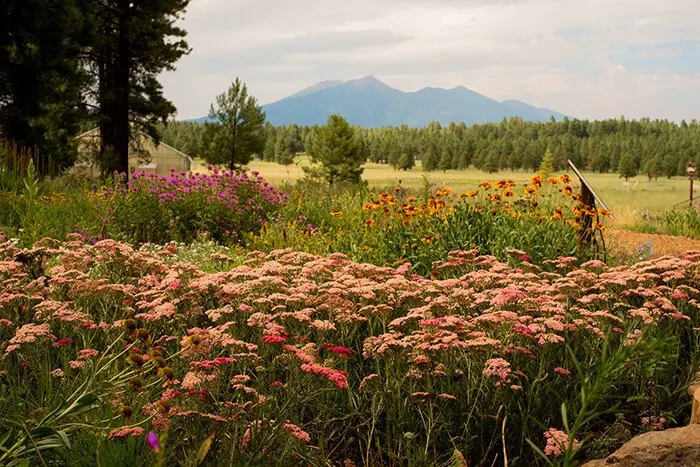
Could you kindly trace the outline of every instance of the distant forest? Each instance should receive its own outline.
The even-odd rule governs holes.
[[[563,170],[568,158],[580,168],[592,171],[647,175],[650,179],[665,176],[684,175],[688,162],[700,163],[700,121],[674,123],[664,120],[627,120],[623,118],[598,121],[567,119],[545,123],[524,121],[518,117],[500,122],[467,126],[463,123],[453,123],[443,127],[436,121],[423,128],[413,128],[406,126],[369,129],[356,127],[356,133],[361,141],[367,161],[389,164],[398,169],[408,170],[414,167],[416,161],[421,159],[423,171],[474,168],[496,173],[501,170],[538,170],[544,156],[548,152],[552,154],[554,170]],[[314,127],[291,125],[277,128],[267,123],[265,127],[266,145],[260,159],[288,165],[294,162],[293,154],[304,152]],[[204,157],[211,144],[203,130],[207,124],[182,122],[172,122],[160,129],[163,141],[195,157]]]

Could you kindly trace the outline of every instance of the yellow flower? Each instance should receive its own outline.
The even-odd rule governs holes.
[[[341,210],[334,210],[330,212],[331,215],[335,217],[342,216],[342,214],[343,214]]]

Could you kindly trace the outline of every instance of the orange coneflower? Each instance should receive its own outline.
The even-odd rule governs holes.
[[[567,185],[563,188],[561,190],[562,193],[566,195],[572,195],[573,192],[571,187]]]
[[[453,189],[449,188],[445,188],[447,189],[438,189],[435,194],[439,197],[447,195],[451,193]]]

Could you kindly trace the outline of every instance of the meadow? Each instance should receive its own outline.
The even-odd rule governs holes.
[[[700,252],[633,263],[609,258],[598,242],[610,221],[607,211],[587,208],[576,196],[576,181],[565,174],[549,178],[530,173],[486,174],[473,171],[434,173],[427,178],[418,170],[402,172],[367,164],[365,186],[327,185],[291,178],[297,168],[253,162],[251,172],[218,170],[155,176],[137,173],[126,185],[118,178],[100,184],[65,177],[43,181],[29,171],[15,179],[4,177],[0,201],[11,209],[0,216],[0,465],[345,465],[573,465],[609,454],[636,434],[687,424],[690,402],[683,396],[699,363]],[[644,185],[631,181],[627,200],[651,210],[658,183],[681,190],[683,180],[661,180]],[[604,199],[615,197],[617,178],[594,174],[590,178]],[[580,242],[580,229],[589,219],[591,243]]]
[[[615,217],[614,226],[643,229],[646,218],[659,216],[670,209],[684,207],[689,195],[689,180],[683,177],[661,177],[651,181],[644,175],[638,175],[626,181],[617,174],[611,173],[583,172],[583,174]],[[491,174],[475,168],[460,170],[435,171],[428,173],[421,170],[421,162],[417,160],[415,168],[407,171],[396,170],[387,164],[365,163],[362,177],[372,187],[379,189],[397,186],[400,180],[403,187],[411,189],[419,189],[428,184],[434,188],[449,187],[458,192],[473,190],[484,180],[511,179],[519,183],[528,182],[534,172],[524,171],[503,171]],[[297,156],[294,164],[286,167],[276,163],[254,160],[249,163],[247,169],[258,172],[267,180],[275,186],[294,183],[304,176],[303,167],[309,165],[309,160],[305,155]],[[700,197],[700,184],[695,183],[695,198]],[[197,170],[206,170],[206,166],[199,160]],[[577,187],[578,181],[574,180],[573,186]]]

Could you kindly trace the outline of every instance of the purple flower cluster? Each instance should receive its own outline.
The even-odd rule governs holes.
[[[206,195],[207,202],[222,203],[229,209],[235,209],[239,214],[248,211],[257,211],[265,209],[265,204],[272,205],[284,205],[289,197],[285,193],[276,189],[267,182],[256,172],[248,172],[237,170],[222,170],[210,166],[210,173],[194,173],[171,171],[170,175],[166,176],[139,172],[134,173],[131,180],[127,184],[130,192],[143,191],[157,197],[161,204],[182,199],[192,193],[202,193]]]
[[[227,243],[243,241],[244,234],[258,232],[271,213],[285,205],[288,199],[287,194],[273,187],[255,172],[248,172],[236,170],[222,170],[210,167],[210,172],[200,174],[172,171],[166,176],[136,171],[128,183],[117,181],[106,190],[107,210],[112,219],[109,223],[110,230],[120,233],[135,242],[164,243],[175,241],[191,242],[203,233],[218,242]]]

